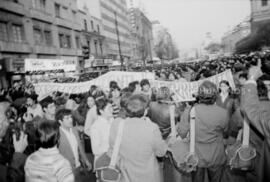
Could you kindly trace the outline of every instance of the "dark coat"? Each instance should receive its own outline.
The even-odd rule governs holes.
[[[151,102],[149,106],[149,110],[148,115],[151,120],[152,121],[158,125],[161,131],[163,139],[166,139],[171,132],[170,119],[170,105],[169,103],[161,102]],[[177,107],[176,106],[175,115],[175,121],[178,122],[180,121],[181,109]]]
[[[259,99],[256,85],[253,83],[249,83],[244,86],[244,90],[242,91],[241,100],[241,108],[243,112],[245,112],[251,125],[263,136],[262,140],[261,151],[259,154],[261,157],[260,156],[260,161],[257,169],[259,173],[257,178],[257,182],[259,182],[270,181],[270,175],[269,171],[270,167],[270,104],[267,102],[260,102]],[[251,140],[252,142],[252,137]]]

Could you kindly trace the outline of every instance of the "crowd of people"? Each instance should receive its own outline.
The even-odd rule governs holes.
[[[111,80],[109,93],[103,91],[98,86],[92,85],[89,92],[81,94],[70,94],[55,92],[39,101],[32,85],[16,84],[10,89],[2,89],[0,99],[0,181],[6,182],[25,181],[63,182],[102,181],[96,170],[96,161],[106,153],[109,155],[112,151],[117,138],[119,125],[124,119],[124,125],[117,163],[121,175],[119,182],[169,182],[190,181],[195,182],[208,181],[213,182],[240,181],[257,182],[270,181],[269,171],[270,167],[270,112],[269,91],[263,81],[269,78],[269,53],[256,53],[251,55],[227,57],[211,61],[169,65],[161,68],[155,67],[147,68],[149,72],[154,72],[157,80],[187,82],[204,79],[222,72],[228,69],[232,70],[237,91],[232,89],[228,81],[224,80],[217,85],[209,81],[205,81],[200,85],[193,102],[178,102],[173,95],[172,91],[168,87],[153,88],[147,79],[132,82],[125,88],[120,88],[117,82]],[[195,122],[196,126],[195,149],[198,159],[196,170],[189,173],[182,173],[177,170],[170,157],[171,147],[174,142],[175,138],[171,137],[172,130],[170,108],[173,104],[177,137],[189,141],[190,125],[190,112],[193,107],[196,112]],[[242,140],[244,120],[249,122],[250,130],[249,145],[257,151],[252,167],[247,170],[233,170],[228,159],[228,148],[238,145]]]

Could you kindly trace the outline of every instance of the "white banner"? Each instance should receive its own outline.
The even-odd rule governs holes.
[[[110,81],[116,81],[121,88],[127,87],[130,82],[135,81],[140,81],[143,79],[147,79],[150,81],[151,87],[159,88],[165,86],[169,88],[173,92],[174,92],[179,102],[184,101],[190,101],[194,100],[192,95],[198,91],[198,88],[201,83],[206,80],[209,80],[217,85],[223,80],[227,80],[234,91],[235,86],[232,74],[230,70],[221,73],[217,75],[199,81],[191,82],[181,82],[177,81],[173,82],[169,81],[162,81],[154,80],[154,73],[138,72],[127,72],[115,71],[109,72],[93,80],[85,82],[73,83],[42,83],[34,84],[35,90],[38,95],[42,98],[47,95],[55,91],[57,91],[72,94],[76,94],[88,92],[91,86],[95,85],[99,87],[105,91],[109,91],[109,85]]]
[[[62,69],[66,71],[75,71],[76,69],[76,60],[72,60],[52,59],[32,59],[28,58],[30,59],[25,59],[25,71],[40,71],[57,70]]]
[[[140,81],[143,79],[154,80],[154,74],[152,73],[140,72],[127,72],[115,71],[111,71],[95,79],[86,82],[72,83],[42,83],[34,84],[35,90],[38,95],[39,95],[39,99],[44,97],[49,94],[55,91],[64,92],[62,93],[76,94],[88,92],[91,86],[95,85],[99,87],[105,91],[109,91],[109,83],[112,81],[116,81],[120,87],[121,88],[127,87],[130,82],[135,81]]]
[[[235,85],[231,71],[232,70],[228,70],[214,76],[210,77],[206,79],[201,80],[192,82],[181,82],[177,81],[173,82],[164,81],[152,80],[150,81],[151,87],[154,87],[159,88],[164,86],[169,88],[171,92],[172,92],[176,95],[177,101],[181,102],[184,101],[192,101],[195,99],[192,95],[197,92],[200,85],[203,81],[208,80],[214,83],[218,86],[221,80],[227,80],[230,84],[230,85],[233,90],[235,89]]]

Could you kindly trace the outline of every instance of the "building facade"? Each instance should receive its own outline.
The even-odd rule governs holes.
[[[152,23],[139,8],[133,8],[133,7],[129,9],[129,15],[131,26],[131,34],[133,38],[132,47],[134,51],[133,52],[133,58],[139,60],[145,59],[148,60],[152,60],[153,56],[153,49],[154,45],[153,40],[153,36]]]
[[[85,8],[78,8],[78,0],[0,0],[0,60],[5,63],[2,67],[4,72],[8,72],[8,77],[12,77],[14,73],[23,75],[25,71],[24,66],[24,60],[28,58],[37,59],[55,59],[64,60],[76,65],[76,72],[81,73],[85,71],[84,67],[85,65],[82,52],[82,46],[87,45],[90,49],[90,55],[98,59],[102,59],[106,54],[105,37],[102,35],[104,31],[101,19],[90,14],[89,9]],[[8,84],[0,80],[0,86]]]
[[[229,55],[234,53],[235,51],[237,41],[238,42],[249,35],[251,30],[250,25],[250,17],[249,17],[245,19],[246,20],[242,22],[236,26],[231,30],[225,33],[223,37],[222,38],[221,44],[222,44],[223,53],[226,55],[228,54]]]
[[[0,5],[0,59],[5,61],[7,72],[14,73],[24,73],[24,59],[28,58],[45,59],[60,59],[72,62],[76,64],[78,73],[82,71],[82,62],[80,58],[82,56],[81,45],[81,26],[78,21],[78,10],[76,4],[76,0],[1,0]]]
[[[126,0],[100,0],[100,10],[101,16],[104,32],[104,34],[106,38],[105,45],[107,52],[107,57],[116,60],[120,60],[120,54],[119,49],[120,49],[123,59],[126,60],[130,59],[131,55],[131,43],[130,28],[129,24],[127,7]],[[118,40],[120,41],[120,45],[118,45]]]
[[[270,36],[269,38],[270,30],[270,1],[268,0],[250,0],[251,10],[251,16],[250,20],[251,26],[251,31],[250,35],[236,44],[237,53],[242,53],[259,50],[266,48],[266,49],[270,49]]]
[[[91,71],[93,67],[96,67],[97,65],[102,66],[100,62],[103,62],[103,60],[106,56],[106,50],[104,45],[105,37],[104,35],[103,37],[103,28],[102,23],[100,19],[91,15],[87,6],[84,6],[82,10],[80,9],[78,13],[79,17],[78,18],[82,28],[81,33],[81,43],[83,46],[87,46],[89,49],[89,59],[85,59],[84,62],[84,71],[87,72]]]

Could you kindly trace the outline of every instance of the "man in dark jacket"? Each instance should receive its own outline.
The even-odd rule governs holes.
[[[262,104],[259,99],[256,80],[262,76],[261,63],[259,62],[257,66],[252,66],[249,70],[249,79],[246,83],[242,92],[241,99],[241,108],[246,114],[250,123],[254,126],[263,137],[263,143],[261,147],[260,159],[259,166],[260,169],[258,169],[259,173],[257,178],[257,182],[270,181],[270,175],[269,171],[270,167],[270,110],[267,104]]]
[[[22,131],[18,140],[17,139],[14,133],[12,137],[14,150],[13,156],[11,153],[10,146],[7,145],[11,145],[10,144],[3,140],[6,133],[1,133],[0,136],[0,181],[3,182],[23,182],[24,180],[24,167],[25,161],[27,156],[23,154],[23,153],[27,146],[28,145],[27,140],[27,135],[25,135]],[[0,127],[9,127],[4,125],[0,125]],[[3,131],[5,130],[0,130]]]

